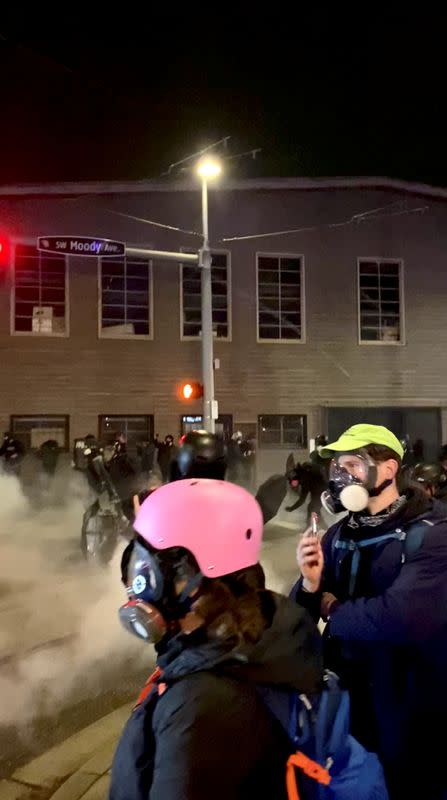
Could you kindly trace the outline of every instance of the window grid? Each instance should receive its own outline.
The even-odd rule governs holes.
[[[101,415],[99,418],[99,439],[102,444],[109,445],[114,443],[115,434],[123,433],[127,440],[129,448],[132,449],[138,444],[144,441],[152,441],[154,428],[152,415]]]
[[[258,415],[258,438],[260,447],[277,447],[285,446],[299,448],[307,448],[307,415]]]
[[[231,340],[231,331],[230,274],[229,253],[216,251],[211,253],[212,311],[213,331],[216,338],[222,340]],[[186,340],[200,338],[201,332],[201,268],[194,265],[180,264],[181,317],[181,338]]]
[[[144,258],[128,257],[100,259],[100,333],[101,337],[132,338],[139,337],[152,338],[152,277],[151,262]]]
[[[14,435],[24,446],[26,451],[33,449],[37,449],[43,442],[50,438],[56,439],[61,447],[66,450],[69,448],[69,415],[13,415],[11,418],[11,429]]]
[[[257,278],[258,300],[257,318],[258,326],[258,341],[265,342],[283,341],[304,342],[303,327],[304,318],[302,305],[303,295],[303,261],[302,256],[284,254],[280,255],[264,253],[259,253],[257,257]]]
[[[402,273],[400,261],[380,259],[360,259],[358,265],[359,299],[359,339],[361,343],[402,344],[403,313],[402,302]]]
[[[26,333],[44,335],[66,335],[67,317],[66,311],[67,301],[66,268],[66,257],[61,255],[42,253],[33,246],[26,244],[16,243],[14,254],[14,301],[13,332],[18,333]]]

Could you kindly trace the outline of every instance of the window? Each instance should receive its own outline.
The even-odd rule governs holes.
[[[181,436],[195,430],[203,430],[203,415],[186,414],[188,415],[181,415],[180,422],[180,428]],[[233,425],[232,424],[232,415],[224,414],[220,414],[215,423],[215,433],[227,440],[231,437]]]
[[[203,429],[203,415],[191,415],[181,415],[180,428],[181,435],[183,435],[194,431]]]
[[[256,422],[234,422],[234,431],[240,431],[242,434],[245,440],[256,441],[256,435],[257,427]]]
[[[217,339],[231,340],[230,287],[231,283],[230,274],[230,254],[226,252],[213,252],[211,268],[212,286],[212,308],[213,330]],[[201,331],[201,270],[198,266],[182,264],[180,268],[181,302],[181,339],[199,338]]]
[[[402,343],[403,335],[402,304],[402,265],[400,261],[391,260],[359,259],[358,265],[359,299],[359,342],[364,343],[376,343],[397,344]]]
[[[133,338],[138,337],[152,338],[152,273],[151,264],[147,259],[134,257],[100,259],[100,315],[99,324],[101,337]]]
[[[18,243],[15,247],[14,262],[14,272],[13,333],[61,336],[68,334],[67,315],[67,281],[66,256],[42,253],[33,246]]]
[[[145,441],[151,441],[154,437],[154,421],[152,415],[101,415],[99,418],[99,439],[102,444],[107,445],[113,444],[116,433],[123,433],[127,439],[128,449],[134,449],[138,443]]]
[[[304,342],[304,309],[303,305],[304,291],[303,260],[301,256],[265,254],[257,254],[257,313],[258,326],[257,337],[259,342],[285,341]]]
[[[258,417],[258,439],[260,447],[279,446],[285,446],[297,448],[307,448],[307,417],[304,415],[262,415]]]
[[[69,445],[69,417],[65,415],[56,416],[46,415],[34,416],[16,415],[11,416],[11,430],[13,434],[24,446],[26,451],[33,449],[38,449],[42,443],[50,439],[56,440],[61,448],[68,451]]]

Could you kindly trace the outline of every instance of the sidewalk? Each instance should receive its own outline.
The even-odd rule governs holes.
[[[15,771],[11,778],[0,781],[0,800],[82,800],[105,800],[108,795],[110,769],[118,739],[131,711],[132,704],[126,704],[75,734]]]

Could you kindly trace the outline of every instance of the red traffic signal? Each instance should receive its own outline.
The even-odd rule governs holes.
[[[10,245],[9,240],[0,233],[0,287],[3,287],[8,279],[10,267]]]
[[[4,269],[9,266],[10,256],[10,252],[9,241],[4,236],[0,235],[0,269]]]
[[[180,393],[181,399],[188,401],[198,399],[203,397],[203,387],[201,383],[195,382],[189,382],[182,383]]]

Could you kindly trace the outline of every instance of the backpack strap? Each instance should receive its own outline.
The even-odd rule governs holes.
[[[396,539],[401,541],[403,545],[401,564],[404,564],[416,554],[422,545],[427,529],[436,525],[447,522],[447,516],[434,521],[427,519],[421,519],[409,525],[406,529],[402,528],[396,528],[395,531],[375,537],[358,541],[341,539],[340,534],[343,520],[334,535],[332,542],[332,550],[335,555],[335,550],[343,550],[352,551],[353,555],[351,565],[349,585],[349,596],[352,597],[355,589],[356,582],[360,559],[360,553],[363,548],[381,543],[388,540]],[[339,578],[339,574],[341,562],[336,561],[335,565],[337,581]]]
[[[405,532],[402,557],[402,563],[404,563],[414,555],[421,547],[428,527],[434,527],[438,522],[434,522],[426,519],[422,519],[409,526]],[[439,521],[440,522],[445,521],[444,519]]]
[[[331,777],[328,770],[323,767],[315,761],[309,758],[301,751],[297,751],[296,753],[291,755],[287,761],[286,782],[287,792],[289,800],[300,800],[299,792],[296,780],[295,768],[299,768],[306,776],[315,780],[321,785],[328,786],[331,780]]]
[[[406,530],[396,529],[396,533],[401,533],[403,544],[402,563],[404,563],[418,552],[423,543],[427,529],[435,527],[439,524],[447,523],[447,517],[443,517],[435,520],[431,520],[423,518],[409,525]]]
[[[162,670],[157,666],[147,680],[139,695],[133,710],[134,711],[157,689],[157,693],[160,697],[164,692],[167,686],[162,683],[156,684],[162,676]]]
[[[339,574],[340,572],[338,560],[336,557],[336,551],[338,548],[337,544],[340,540],[341,531],[345,520],[344,518],[337,523],[331,542],[331,553],[332,561],[335,561],[335,573],[336,581],[338,582],[340,576]]]
[[[354,593],[357,577],[360,560],[360,553],[363,548],[381,543],[390,540],[400,540],[404,541],[406,537],[406,533],[400,529],[396,529],[396,531],[371,538],[357,541],[353,540],[347,540],[339,538],[333,543],[334,550],[347,550],[352,551],[352,557],[348,593],[351,598]]]

